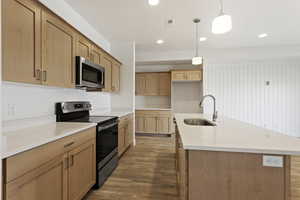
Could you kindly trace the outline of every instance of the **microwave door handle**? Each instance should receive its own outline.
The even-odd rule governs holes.
[[[106,84],[105,83],[105,79],[104,81],[105,78],[104,75],[105,71],[102,71],[102,85]]]

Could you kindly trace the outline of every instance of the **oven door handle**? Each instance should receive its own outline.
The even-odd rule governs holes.
[[[118,125],[118,122],[115,122],[115,123],[105,126],[100,126],[98,127],[98,131],[100,131],[111,128],[112,127]]]

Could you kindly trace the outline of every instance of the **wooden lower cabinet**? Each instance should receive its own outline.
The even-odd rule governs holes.
[[[191,150],[184,150],[178,129],[176,128],[176,163],[175,161],[177,176],[178,188],[180,200],[197,200],[201,199],[210,200],[254,200],[300,200],[300,191],[299,187],[300,181],[300,156],[277,155],[282,157],[284,161],[283,167],[267,167],[263,166],[263,158],[264,154],[254,153],[225,152],[219,151]]]
[[[133,142],[133,114],[130,114],[126,116],[120,118],[118,126],[118,155],[121,156],[128,148]]]
[[[152,133],[165,134],[169,134],[172,132],[171,123],[172,115],[171,111],[162,111],[156,110],[158,111],[146,110],[137,110],[135,119],[136,123],[136,132],[139,133],[149,133],[154,134]]]
[[[7,183],[4,189],[5,193],[4,200],[55,200],[68,200],[67,191],[68,179],[67,158],[68,154],[63,154],[59,156],[26,174],[9,183]]]
[[[41,146],[5,159],[3,162],[3,167],[4,183],[3,187],[4,195],[3,194],[4,200],[81,200],[95,182],[96,174],[96,150],[95,146],[96,140],[96,132],[95,127],[81,132]]]
[[[95,140],[92,140],[76,148],[69,153],[70,162],[69,171],[69,199],[72,200],[78,200],[82,199],[88,190],[92,187],[96,180],[96,172],[95,167],[96,165],[95,160],[96,162],[95,151]]]

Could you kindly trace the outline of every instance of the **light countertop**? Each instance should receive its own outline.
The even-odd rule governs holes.
[[[231,119],[224,117],[219,117],[216,122],[217,126],[213,127],[204,127],[187,125],[184,123],[184,119],[191,118],[202,118],[211,120],[211,116],[200,114],[187,114],[177,113],[175,115],[176,121],[182,141],[184,149],[191,150],[223,151],[228,152],[236,152],[259,153],[269,154],[292,155],[300,155],[300,139],[285,135],[236,120]]]
[[[173,109],[169,108],[157,107],[150,107],[152,108],[148,107],[138,107],[134,110],[152,110],[156,111],[154,110],[163,111],[170,111]]]
[[[92,110],[90,113],[90,115],[95,116],[111,116],[122,117],[133,113],[132,109],[126,108],[115,108],[110,110],[100,109]]]
[[[58,122],[58,123],[55,122],[22,129],[20,129],[8,132],[4,132],[2,138],[2,159],[9,157],[14,155],[34,148],[42,145],[59,139],[68,136],[96,126],[96,124],[92,123],[84,123]]]

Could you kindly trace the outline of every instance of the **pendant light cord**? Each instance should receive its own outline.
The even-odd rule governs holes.
[[[196,45],[196,57],[198,57],[199,50],[198,39],[198,33],[199,35],[198,30],[198,23],[196,23],[196,39],[195,37],[196,41],[195,43]]]
[[[224,12],[223,0],[219,0],[220,4],[220,13],[223,14]]]

